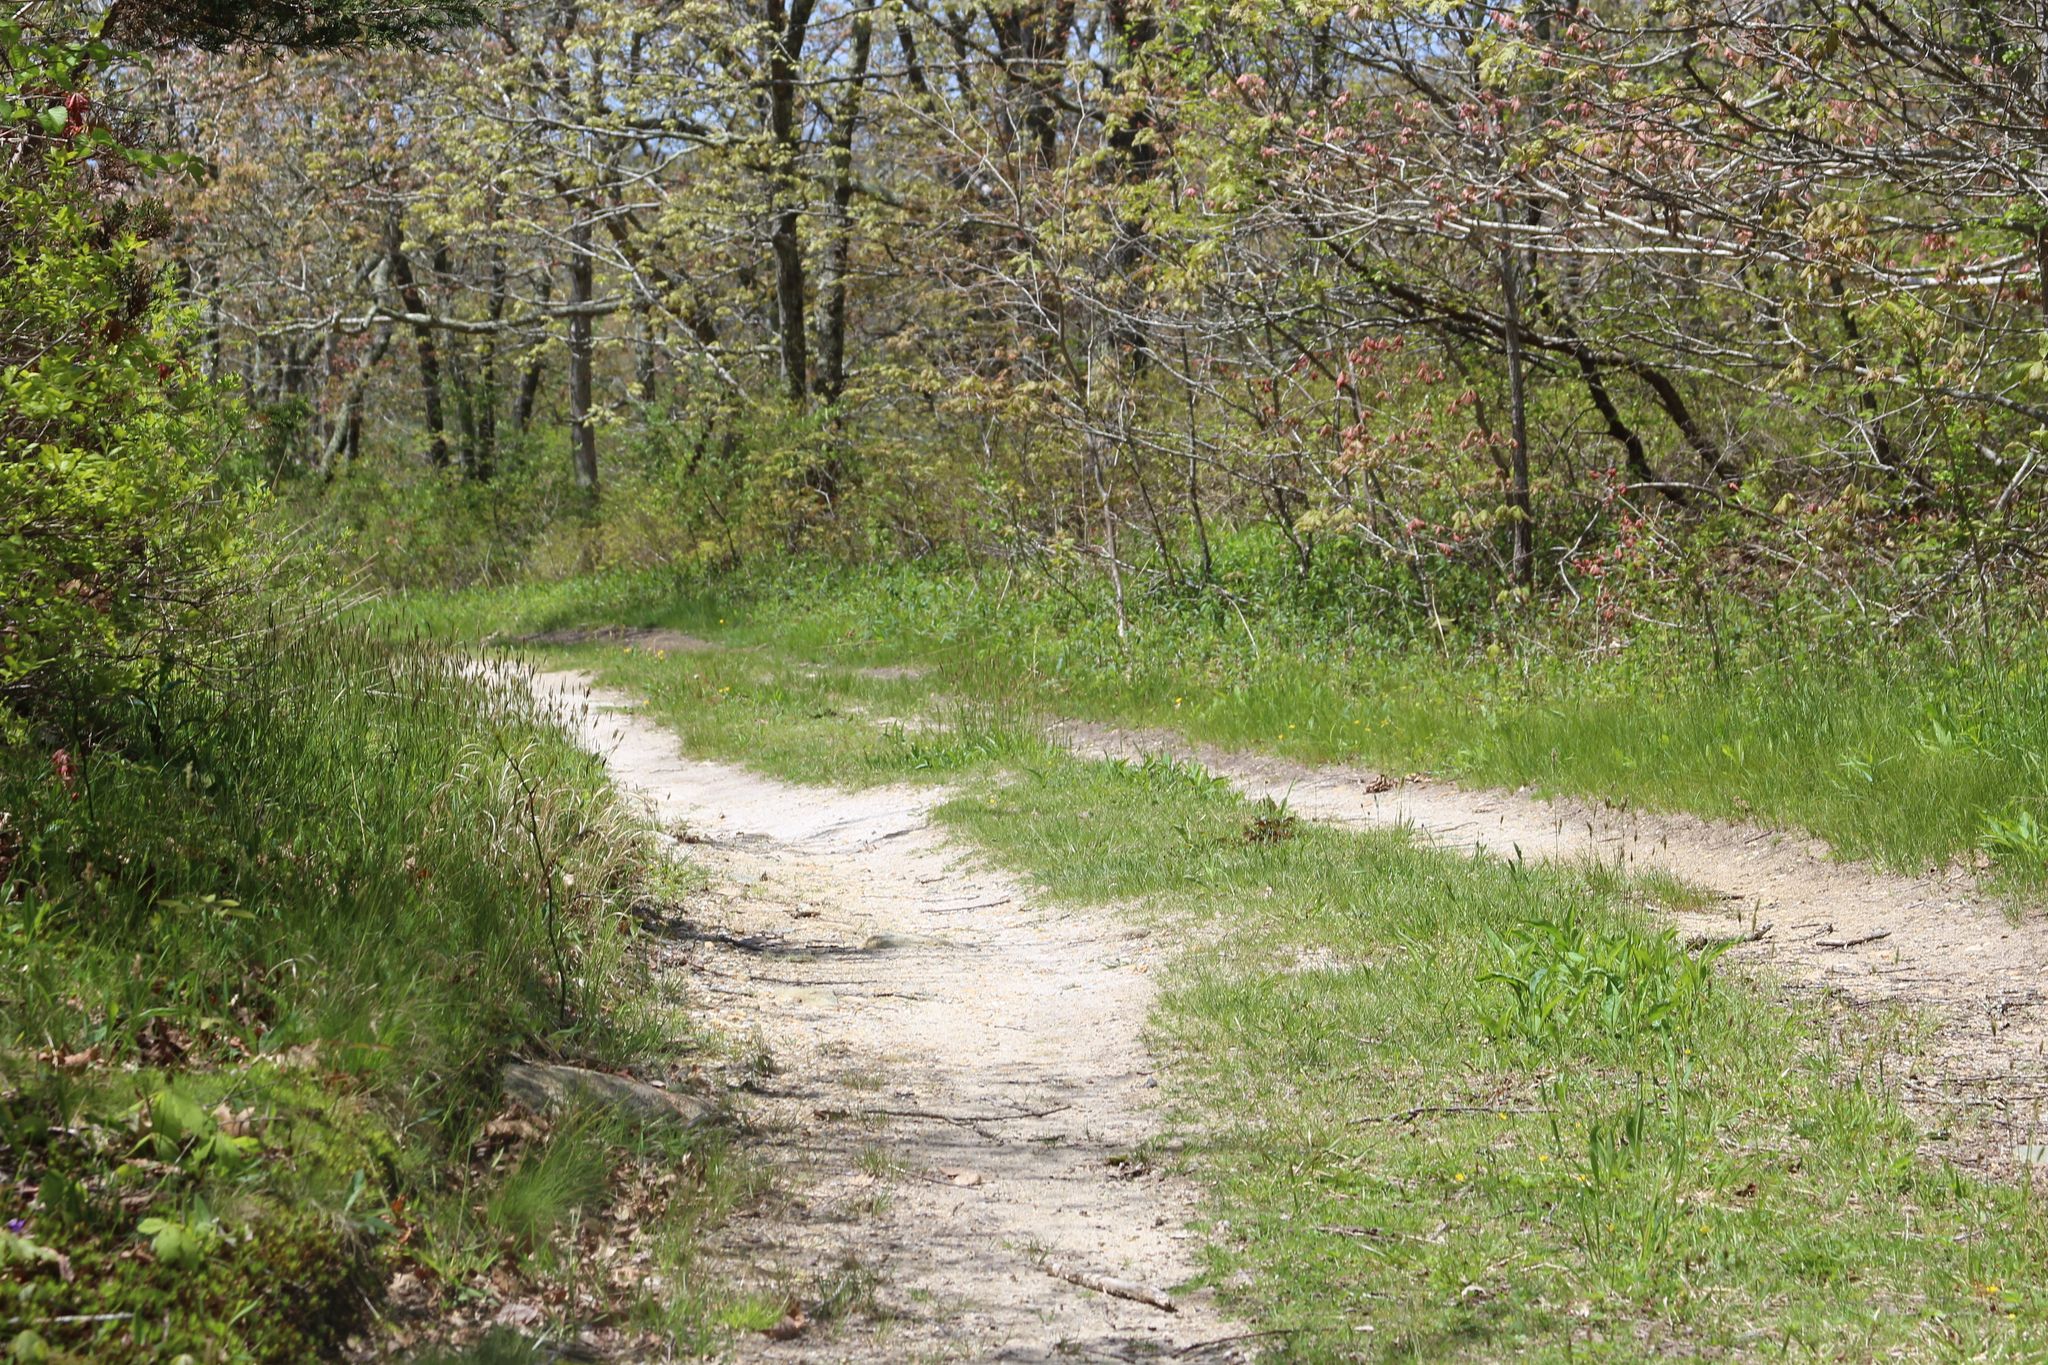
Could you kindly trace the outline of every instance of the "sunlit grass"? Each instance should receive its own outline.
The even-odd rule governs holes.
[[[809,781],[945,780],[959,790],[938,817],[1061,902],[1114,905],[1181,943],[1154,1023],[1171,1105],[1191,1139],[1187,1166],[1213,1193],[1208,1279],[1284,1344],[1283,1359],[1637,1359],[1673,1352],[1751,1358],[2032,1358],[2048,1346],[2037,1274],[2048,1240],[2039,1201],[2022,1187],[1985,1185],[1918,1156],[1919,1137],[1895,1090],[1919,1034],[1908,1015],[1835,1016],[1785,1000],[1663,935],[1644,908],[1697,905],[1700,889],[1596,866],[1530,866],[1416,848],[1394,832],[1358,834],[1288,821],[1185,765],[1083,763],[1005,725],[991,743],[982,712],[929,718],[914,747],[867,714],[927,688],[745,650],[648,660],[615,648],[567,652],[609,682],[639,689],[690,748]]]
[[[1134,603],[1129,639],[1118,639],[1109,607],[1085,579],[1067,593],[999,570],[817,567],[714,583],[626,576],[412,601],[390,607],[460,639],[579,624],[666,625],[748,651],[767,668],[782,660],[816,668],[922,664],[928,677],[860,693],[908,715],[927,692],[975,700],[1014,715],[1036,710],[1136,725],[1169,725],[1199,740],[1313,761],[1355,760],[1386,768],[1807,830],[1847,855],[1910,871],[1988,859],[2005,885],[2025,889],[2048,879],[2048,642],[2016,633],[1993,652],[1932,637],[1870,645],[1788,625],[1718,657],[1681,633],[1646,633],[1628,650],[1583,652],[1564,631],[1533,629],[1512,651],[1290,602],[1279,587],[1232,610],[1211,599],[1163,596]]]

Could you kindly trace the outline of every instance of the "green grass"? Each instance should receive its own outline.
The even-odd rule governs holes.
[[[1170,1100],[1192,1140],[1188,1165],[1213,1193],[1209,1278],[1294,1360],[1637,1360],[1671,1352],[1751,1359],[2037,1359],[2048,1346],[2048,1301],[2039,1280],[2048,1234],[2038,1197],[1926,1162],[1896,1089],[1919,1035],[1910,1016],[1840,1014],[1787,1003],[1660,933],[1643,906],[1696,897],[1691,887],[1623,879],[1611,869],[1475,861],[1412,846],[1393,833],[1353,834],[1294,820],[1180,764],[1085,764],[976,711],[962,730],[892,737],[858,709],[906,700],[904,683],[807,668],[748,651],[650,658],[618,647],[564,651],[612,681],[644,689],[690,747],[818,781],[947,780],[960,790],[939,817],[1059,901],[1122,904],[1186,944],[1168,975],[1155,1024]]]
[[[1616,1359],[1716,1350],[1754,1358],[2030,1358],[2048,1344],[2037,1272],[2048,1236],[2039,1202],[2020,1189],[1986,1187],[1922,1162],[1879,1058],[1910,1043],[1908,1020],[1841,1021],[1793,1010],[1676,948],[1598,876],[1420,851],[1394,838],[1301,825],[1291,839],[1247,839],[1248,807],[1183,769],[1066,765],[947,808],[944,816],[1062,899],[1137,901],[1217,946],[1188,954],[1170,978],[1158,1023],[1174,1097],[1201,1136],[1196,1167],[1218,1195],[1217,1273],[1251,1272],[1250,1304],[1262,1326],[1291,1329],[1290,1359]]]
[[[633,1155],[617,1135],[571,1120],[506,1143],[479,1143],[497,1109],[496,1064],[512,1051],[622,1063],[696,1045],[687,1026],[662,1005],[625,928],[646,853],[595,764],[514,700],[495,696],[436,649],[364,627],[322,627],[268,639],[229,675],[169,685],[6,757],[0,773],[0,1170],[10,1231],[0,1235],[0,1321],[60,1359],[302,1360],[331,1354],[367,1321],[393,1272],[410,1267],[448,1301],[492,1292],[494,1270],[558,1279],[571,1264],[547,1258],[573,1211],[592,1207]],[[746,1176],[706,1142],[686,1166],[693,1178],[648,1209],[684,1232],[744,1192]]]
[[[2048,879],[2048,640],[2018,629],[1994,646],[1931,632],[1877,634],[1856,623],[1793,616],[1722,620],[1715,650],[1696,627],[1641,628],[1625,648],[1594,647],[1567,622],[1526,620],[1489,635],[1442,633],[1413,615],[1368,613],[1336,584],[1280,580],[1242,551],[1224,576],[1239,598],[1160,593],[1134,602],[1129,637],[1120,641],[1100,585],[1084,577],[1066,585],[998,568],[796,566],[713,583],[655,575],[621,576],[406,601],[386,607],[443,634],[472,639],[575,624],[663,625],[693,632],[761,659],[835,666],[922,664],[932,671],[925,682],[860,694],[911,710],[931,690],[1012,713],[1033,709],[1136,725],[1170,725],[1197,739],[1317,761],[1354,759],[1390,768],[1807,830],[1846,854],[1905,871],[1988,859],[2006,886],[2027,891]]]

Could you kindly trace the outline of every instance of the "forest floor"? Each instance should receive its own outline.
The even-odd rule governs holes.
[[[606,628],[527,638],[556,669],[537,680],[710,881],[662,922],[660,948],[707,1024],[752,1045],[728,1077],[784,1192],[713,1239],[729,1276],[776,1310],[739,1339],[740,1359],[1635,1359],[1674,1352],[1739,1358],[2025,1358],[2048,1343],[2048,1295],[2035,1272],[2048,1241],[2036,1161],[2048,1097],[2042,981],[2048,930],[1954,876],[1883,874],[1798,835],[1211,748],[1165,730],[1114,728],[947,695],[913,666],[857,668],[665,631]],[[1176,1314],[1069,1283],[1058,1269],[1174,1290]]]
[[[1160,1295],[1197,1275],[1194,1187],[1160,1169],[1153,1064],[1142,1039],[1159,951],[1150,932],[1108,915],[1046,907],[1013,878],[982,865],[928,819],[947,793],[935,787],[798,788],[732,765],[692,760],[625,695],[592,688],[584,674],[538,673],[533,684],[710,882],[658,925],[659,954],[692,984],[702,1022],[745,1044],[745,1115],[781,1192],[712,1247],[734,1288],[784,1311],[738,1339],[736,1357],[850,1361],[1245,1360],[1244,1331],[1217,1311],[1208,1293],[1168,1296],[1161,1307],[1063,1279],[1101,1277]]]

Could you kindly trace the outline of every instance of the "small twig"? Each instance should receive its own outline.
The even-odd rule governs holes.
[[[1051,1276],[1110,1296],[1147,1304],[1168,1313],[1177,1313],[1177,1306],[1165,1290],[1135,1281],[1100,1275],[1058,1260],[1048,1259],[1041,1262],[1041,1268]]]
[[[133,1311],[92,1314],[61,1315],[41,1320],[46,1325],[70,1325],[111,1323],[131,1320],[136,1316]],[[5,1320],[9,1327],[19,1326],[31,1320],[15,1317]]]
[[[957,1115],[914,1109],[886,1109],[876,1108],[853,1110],[822,1108],[814,1111],[816,1117],[829,1121],[851,1118],[895,1117],[938,1121],[964,1126],[986,1123],[1046,1117],[1070,1109],[1071,1105],[1062,1104],[1044,1110],[982,1115]]]
[[[1772,922],[1766,922],[1737,935],[1729,936],[1698,934],[1688,937],[1683,945],[1686,950],[1695,952],[1711,947],[1730,946],[1762,940],[1770,934],[1774,926]]]
[[[1174,1351],[1169,1358],[1180,1359],[1219,1346],[1271,1337],[1298,1335],[1303,1329],[1298,1328],[1281,1328],[1237,1334],[1198,1342]]]
[[[1410,1240],[1406,1235],[1392,1233],[1380,1228],[1349,1225],[1315,1225],[1313,1230],[1320,1233],[1356,1239],[1371,1240]]]
[[[542,886],[544,927],[556,970],[557,1019],[565,1026],[569,1020],[568,994],[570,978],[560,910],[556,894],[558,863],[548,852],[540,826],[536,780],[530,779],[518,754],[505,744],[502,735],[497,735],[498,748],[518,783],[521,795],[519,814],[531,844]]]
[[[1443,1245],[1446,1241],[1445,1232],[1447,1225],[1440,1224],[1436,1232],[1430,1235],[1394,1232],[1377,1227],[1338,1224],[1334,1225],[1316,1225],[1312,1230],[1324,1234],[1371,1242],[1403,1242],[1429,1246]]]
[[[1886,939],[1891,936],[1892,930],[1886,929],[1852,938],[1831,940],[1824,939],[1816,940],[1816,946],[1825,949],[1842,949],[1851,948]]]
[[[1489,1105],[1423,1105],[1389,1114],[1361,1116],[1351,1121],[1356,1124],[1411,1122],[1424,1115],[1479,1113],[1510,1115],[1545,1115],[1553,1112],[1547,1108],[1514,1107]]]
[[[949,913],[996,907],[1008,904],[1012,898],[1007,896],[996,899],[961,905],[924,907],[927,913]]]

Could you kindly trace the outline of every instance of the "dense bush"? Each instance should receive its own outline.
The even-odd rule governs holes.
[[[0,696],[10,705],[0,730],[55,711],[73,725],[79,709],[127,692],[179,654],[203,650],[216,633],[205,627],[237,570],[243,549],[236,503],[216,475],[235,423],[232,405],[196,363],[196,333],[160,280],[144,246],[152,210],[121,192],[121,172],[149,158],[123,150],[98,119],[84,85],[88,68],[112,54],[97,42],[48,43],[12,23],[0,22],[0,162],[0,469]]]

